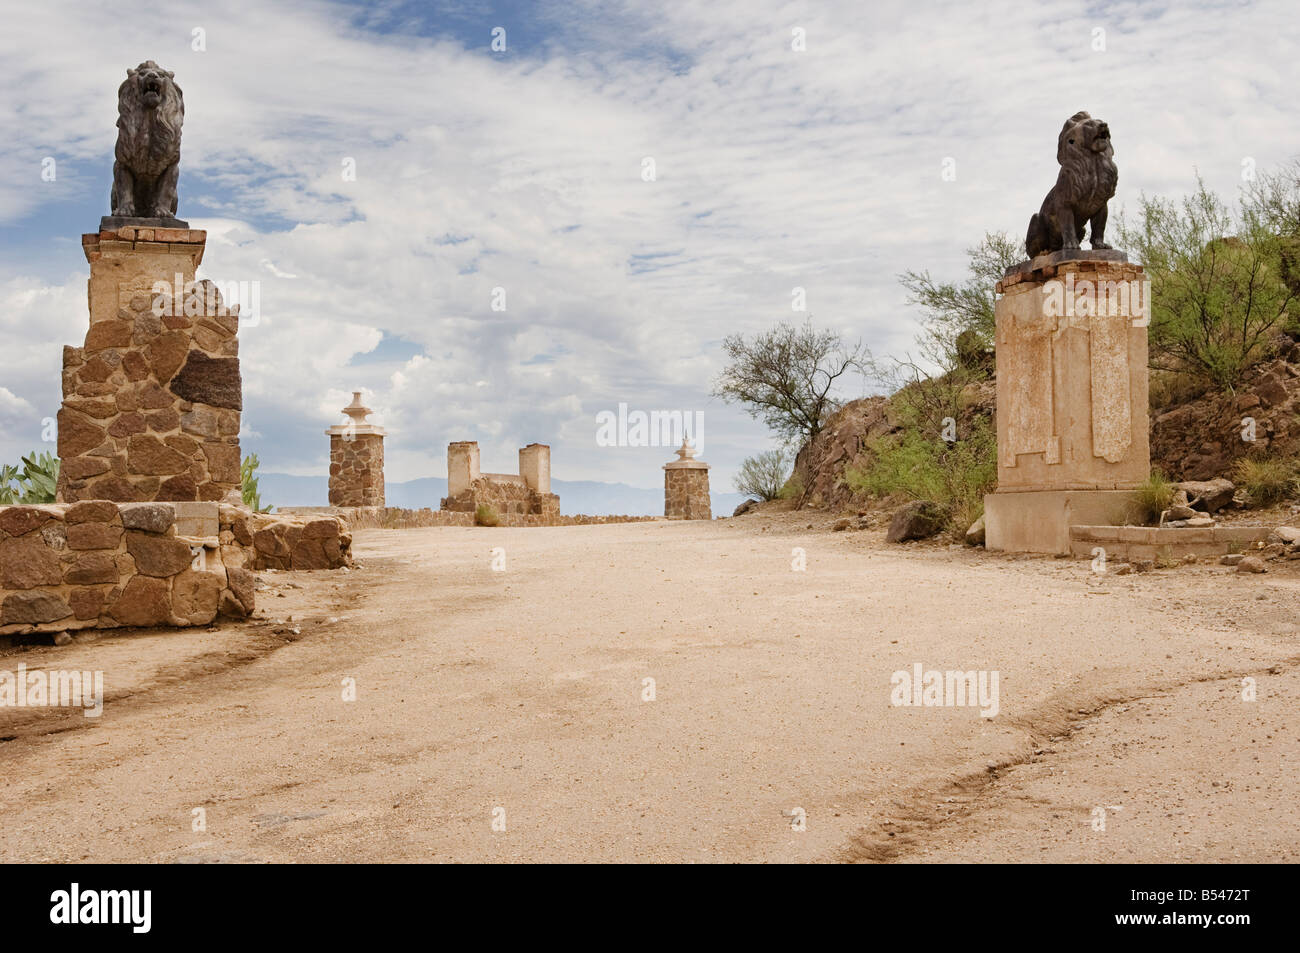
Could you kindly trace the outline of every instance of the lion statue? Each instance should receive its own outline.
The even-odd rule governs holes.
[[[1061,168],[1056,184],[1045,198],[1040,211],[1031,217],[1025,242],[1028,257],[1064,249],[1078,249],[1083,238],[1085,221],[1090,223],[1092,249],[1110,249],[1103,239],[1108,213],[1107,203],[1115,194],[1118,176],[1108,124],[1091,117],[1087,111],[1079,111],[1066,121],[1059,136],[1057,158]]]
[[[150,60],[127,72],[127,78],[119,88],[119,114],[111,202],[112,216],[173,219],[178,206],[177,190],[180,146],[184,109],[182,90],[174,81],[174,75]]]

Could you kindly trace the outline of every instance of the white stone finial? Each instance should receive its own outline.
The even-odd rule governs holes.
[[[365,421],[365,417],[372,412],[370,408],[366,407],[362,404],[360,390],[353,392],[353,399],[352,403],[343,409],[343,413],[350,417],[359,424]]]
[[[680,460],[685,461],[691,460],[696,457],[697,452],[690,444],[689,440],[684,437],[682,445],[676,452]]]

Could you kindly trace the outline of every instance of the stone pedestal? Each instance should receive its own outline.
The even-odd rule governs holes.
[[[361,404],[361,392],[353,392],[353,402],[342,410],[349,418],[349,423],[331,427],[326,432],[330,439],[329,504],[338,507],[383,507],[385,503],[384,458],[384,429],[365,420],[372,411]]]
[[[708,475],[709,465],[695,458],[696,452],[685,438],[677,453],[678,459],[664,465],[665,479],[665,516],[670,519],[711,519],[711,504]]]
[[[996,321],[998,488],[985,498],[986,545],[989,549],[1063,554],[1070,550],[1070,524],[1122,524],[1132,511],[1132,490],[1149,476],[1147,338],[1150,296],[1142,268],[1124,261],[1122,253],[1075,251],[1043,255],[1010,272],[997,286]]]
[[[240,420],[242,393],[238,354],[238,305],[227,309],[215,284],[193,281],[205,247],[206,233],[199,230],[126,226],[83,236],[82,245],[91,269],[88,291],[90,326],[83,346],[63,349],[63,404],[58,416],[59,502],[99,499],[119,502],[239,500],[240,482]]]

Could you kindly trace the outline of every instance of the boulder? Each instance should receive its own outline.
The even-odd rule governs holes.
[[[1262,573],[1267,572],[1267,568],[1264,563],[1259,557],[1253,556],[1246,556],[1237,563],[1236,571],[1240,573]]]
[[[1190,481],[1179,483],[1177,487],[1187,493],[1190,507],[1212,513],[1231,503],[1236,487],[1231,481],[1221,477],[1206,481]]]
[[[965,541],[967,545],[974,546],[981,546],[985,545],[985,524],[984,517],[982,516],[967,529],[965,536]]]
[[[926,500],[918,500],[906,504],[895,513],[887,532],[886,541],[893,543],[929,537],[939,532],[943,524],[943,513],[934,502]]]
[[[758,506],[758,501],[751,499],[747,499],[737,506],[733,512],[732,516],[737,517],[749,512]]]

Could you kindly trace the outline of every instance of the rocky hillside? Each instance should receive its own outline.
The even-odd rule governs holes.
[[[1151,409],[1151,462],[1173,480],[1206,480],[1226,475],[1236,460],[1250,452],[1293,457],[1300,454],[1300,345],[1288,341],[1278,357],[1261,365],[1234,394],[1209,393],[1168,407]],[[899,431],[887,397],[872,397],[851,401],[832,417],[821,434],[799,451],[794,470],[804,489],[802,503],[840,508],[859,503],[842,479],[846,466],[862,467],[870,461],[868,442],[877,437]],[[966,406],[958,432],[976,416],[994,418],[995,383],[988,380],[966,387]],[[1253,419],[1254,442],[1243,440],[1243,433]]]

